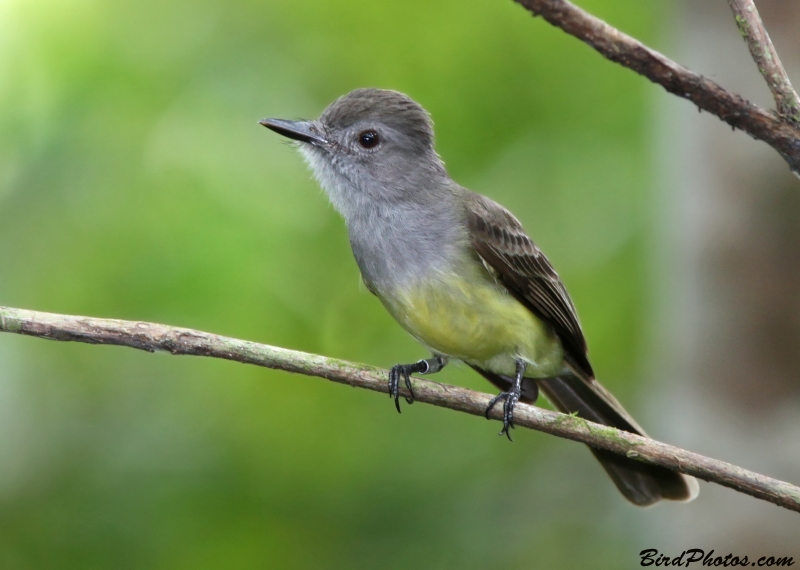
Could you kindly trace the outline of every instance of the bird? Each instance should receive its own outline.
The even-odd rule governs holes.
[[[399,413],[401,380],[408,389],[407,403],[414,402],[411,374],[434,374],[453,361],[464,362],[501,391],[486,407],[486,415],[502,401],[504,421],[500,434],[510,437],[516,403],[536,403],[540,391],[560,411],[645,437],[645,432],[610,392],[596,380],[575,306],[553,266],[513,214],[492,199],[466,189],[452,180],[434,147],[433,121],[424,108],[402,92],[362,87],[333,101],[316,120],[262,119],[259,124],[295,142],[329,200],[345,221],[352,250],[366,288],[377,297],[395,320],[432,354],[429,358],[390,368],[388,390]],[[646,506],[663,500],[688,501],[697,496],[698,486],[695,478],[603,450],[589,447],[624,497],[635,505]]]

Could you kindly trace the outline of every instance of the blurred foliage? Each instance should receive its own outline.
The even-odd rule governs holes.
[[[292,148],[255,123],[260,117],[315,117],[335,97],[365,85],[406,91],[432,113],[437,126],[438,148],[455,180],[512,208],[559,269],[578,305],[600,378],[626,401],[632,403],[645,330],[649,167],[647,83],[506,0],[393,2],[250,0],[0,0],[0,304],[31,309],[163,322],[389,367],[426,355],[361,287],[344,228]],[[516,433],[513,445],[496,437],[499,425],[421,405],[396,413],[388,398],[307,378],[223,362],[137,353],[129,349],[63,344],[3,335],[0,344],[0,567],[13,569],[46,568],[616,568],[637,566],[638,535],[649,514],[626,505],[584,447],[535,433]],[[645,41],[655,34],[660,3],[584,0],[580,5]],[[440,378],[487,391],[491,388],[468,370],[451,366]]]

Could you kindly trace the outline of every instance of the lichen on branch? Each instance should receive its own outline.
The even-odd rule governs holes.
[[[152,323],[55,314],[4,307],[0,307],[0,331],[53,340],[124,346],[151,352],[162,351],[177,355],[189,355],[223,359],[317,377],[379,392],[388,392],[388,372],[378,368],[189,329]],[[800,487],[641,436],[591,422],[585,419],[519,403],[515,409],[515,425],[536,430],[582,443],[719,484],[800,513]],[[414,395],[417,401],[482,417],[492,395],[414,377],[413,382]],[[502,409],[496,407],[490,414],[491,419],[502,420]],[[403,386],[402,395],[409,395]]]

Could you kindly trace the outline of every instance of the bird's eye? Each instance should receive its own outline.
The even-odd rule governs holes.
[[[359,134],[358,141],[361,146],[365,148],[372,148],[378,145],[379,141],[379,137],[377,132],[373,130],[368,130]]]

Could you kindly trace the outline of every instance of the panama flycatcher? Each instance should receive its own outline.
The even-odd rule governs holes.
[[[432,357],[410,364],[394,365],[389,374],[389,391],[399,412],[399,386],[401,378],[414,398],[409,375],[439,372],[451,358],[463,361],[501,390],[486,410],[503,400],[503,426],[501,434],[509,435],[516,402],[535,403],[540,389],[558,410],[629,432],[646,435],[612,395],[597,382],[587,354],[587,346],[574,305],[552,265],[509,211],[485,196],[467,190],[451,180],[434,147],[432,120],[422,107],[400,92],[361,88],[333,102],[316,121],[261,120],[262,125],[295,141],[335,208],[345,219],[352,249],[367,289],[377,296],[397,322],[432,353]],[[696,497],[698,487],[696,479],[600,449],[590,448],[622,493],[632,504],[649,505],[663,499],[685,501]]]

